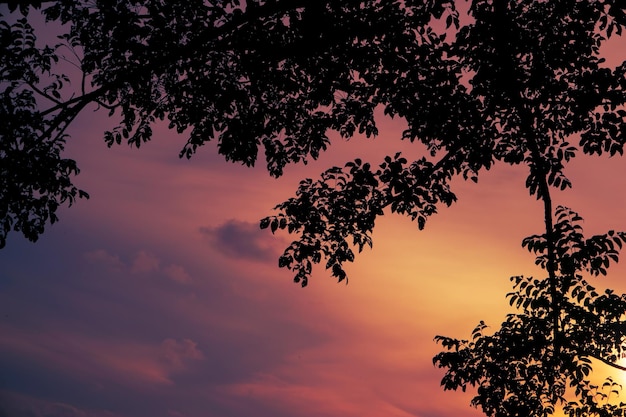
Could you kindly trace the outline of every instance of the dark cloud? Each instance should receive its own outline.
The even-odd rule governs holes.
[[[0,391],[0,417],[127,417],[122,415],[103,410],[83,409],[70,404],[54,401],[49,401],[10,391]]]
[[[276,262],[280,254],[286,245],[284,240],[272,235],[266,231],[260,229],[258,223],[251,223],[232,219],[216,227],[200,227],[199,230],[201,234],[207,238],[214,248],[226,256],[237,259],[244,259],[263,262]]]

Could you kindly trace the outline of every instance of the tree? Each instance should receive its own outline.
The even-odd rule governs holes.
[[[270,174],[279,177],[285,165],[317,157],[328,145],[327,129],[338,130],[347,138],[357,130],[371,136],[377,132],[372,113],[375,107],[395,94],[393,87],[405,70],[414,71],[413,58],[422,54],[430,63],[418,70],[425,75],[438,74],[439,80],[424,92],[437,93],[437,83],[455,86],[454,73],[448,73],[442,50],[432,53],[429,44],[440,38],[426,28],[431,16],[455,15],[450,2],[407,3],[405,7],[395,2],[366,2],[363,8],[360,1],[322,2],[312,0],[247,2],[194,0],[186,2],[142,1],[87,2],[58,1],[41,8],[47,20],[67,25],[55,46],[38,46],[34,30],[26,16],[12,25],[3,19],[0,36],[3,52],[0,63],[3,92],[1,119],[11,121],[2,128],[0,209],[0,245],[4,245],[8,231],[17,230],[33,241],[43,232],[46,223],[56,221],[55,211],[59,205],[84,195],[71,184],[71,176],[78,172],[75,162],[61,157],[66,130],[80,111],[92,103],[116,116],[120,123],[104,134],[108,146],[125,141],[135,147],[152,138],[151,124],[167,118],[170,127],[190,136],[180,156],[190,157],[204,142],[217,137],[219,151],[227,160],[253,165],[262,147]],[[398,101],[388,114],[404,115],[407,107]],[[67,72],[75,67],[80,72],[69,87]],[[409,100],[410,88],[393,101]],[[421,41],[416,41],[413,28],[422,28]],[[25,14],[31,9],[21,1],[18,10]],[[382,67],[396,68],[391,74],[380,73]],[[19,2],[9,2],[9,10],[15,10]]]
[[[94,103],[120,122],[103,136],[110,147],[123,141],[137,147],[151,138],[154,122],[167,119],[171,127],[190,136],[179,156],[190,158],[204,142],[217,138],[219,152],[228,160],[253,166],[262,148],[270,175],[279,176],[287,163],[304,163],[329,147],[328,130],[335,130],[347,139],[357,132],[375,137],[374,109],[382,107],[387,116],[405,118],[408,126],[402,138],[426,145],[427,153],[413,162],[399,154],[387,156],[375,165],[358,159],[301,182],[295,197],[277,206],[278,214],[261,220],[261,227],[299,234],[280,259],[278,265],[293,270],[295,281],[306,287],[314,265],[322,262],[340,282],[347,278],[343,265],[371,242],[375,221],[385,210],[410,216],[421,230],[440,205],[451,205],[456,199],[448,183],[457,175],[477,182],[479,173],[500,162],[528,167],[527,190],[544,204],[545,232],[523,240],[548,275],[543,279],[514,276],[509,301],[521,312],[509,315],[498,331],[486,335],[484,322],[475,328],[472,341],[438,337],[445,350],[434,358],[435,364],[446,369],[444,390],[478,386],[472,403],[490,416],[546,416],[561,404],[568,415],[626,415],[624,408],[604,401],[615,387],[612,380],[607,381],[608,394],[588,380],[594,358],[623,370],[614,360],[623,352],[626,298],[607,290],[600,294],[588,283],[589,277],[605,273],[611,261],[616,262],[626,234],[618,232],[584,238],[577,213],[566,207],[553,208],[551,193],[573,186],[562,170],[577,153],[623,155],[626,126],[626,62],[613,69],[601,66],[600,45],[626,26],[626,4],[615,0],[573,1],[455,0],[389,1],[274,0],[166,2],[157,0],[90,2],[59,0],[50,4],[33,1],[30,6],[9,1],[9,10],[26,15],[12,24],[0,23],[2,103],[0,186],[0,245],[12,229],[35,241],[59,205],[87,195],[72,185],[70,177],[79,172],[75,162],[61,158],[66,129],[81,110]],[[58,46],[40,46],[28,18],[33,8],[40,8],[47,20],[65,24]],[[80,73],[68,88],[67,65],[61,59],[68,59]],[[467,14],[458,12],[460,5],[469,6]],[[72,51],[72,59],[65,58],[61,51]],[[565,394],[571,388],[575,401]]]

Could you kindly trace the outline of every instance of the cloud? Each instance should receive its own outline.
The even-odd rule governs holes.
[[[172,370],[181,370],[186,368],[186,363],[191,360],[200,360],[204,359],[204,355],[198,348],[197,343],[189,339],[184,339],[178,342],[176,339],[168,338],[161,343],[161,358],[168,367]]]
[[[226,256],[237,259],[244,259],[263,262],[275,262],[286,245],[284,240],[271,235],[266,231],[262,231],[256,223],[245,222],[232,219],[216,227],[200,227],[199,230],[202,235],[207,238],[214,248]]]
[[[157,257],[147,252],[142,250],[137,253],[133,262],[131,269],[132,273],[147,273],[151,272],[158,271],[160,262]]]
[[[15,392],[7,391],[0,391],[0,416],[3,417],[122,417],[122,415],[108,411],[92,409],[83,409],[70,404],[50,401]]]
[[[119,256],[110,254],[105,249],[99,249],[94,251],[88,252],[84,255],[87,260],[93,263],[97,263],[102,264],[111,269],[116,271],[120,271],[124,269],[125,265],[121,260]]]
[[[191,282],[191,278],[187,272],[182,266],[174,264],[170,264],[170,265],[166,267],[163,271],[165,275],[169,278],[174,281],[182,284],[186,284]]]
[[[33,362],[56,374],[60,369],[63,374],[89,382],[95,385],[113,382],[130,387],[153,385],[172,385],[174,375],[196,371],[190,364],[195,361],[201,361],[206,358],[195,341],[189,338],[178,339],[172,338],[163,339],[161,343],[150,341],[109,340],[104,338],[88,337],[81,333],[56,331],[53,338],[52,333],[42,334],[33,332],[21,334],[19,338],[14,338],[0,336],[0,351],[4,354],[18,358],[27,357]]]
[[[188,284],[192,281],[191,277],[184,267],[173,263],[161,269],[161,260],[156,256],[148,251],[142,250],[137,252],[130,262],[125,262],[117,255],[112,254],[103,249],[100,249],[84,253],[85,259],[94,264],[100,264],[116,272],[129,272],[135,274],[146,274],[159,272],[169,279],[180,284]]]

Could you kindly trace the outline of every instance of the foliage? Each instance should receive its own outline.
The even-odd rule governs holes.
[[[293,271],[295,281],[307,286],[314,264],[323,263],[340,282],[348,278],[343,265],[354,260],[355,252],[372,245],[371,233],[378,216],[390,211],[410,216],[421,229],[441,205],[450,205],[457,199],[449,184],[457,176],[477,182],[479,174],[497,162],[528,167],[526,187],[544,206],[545,232],[523,240],[548,275],[543,279],[513,277],[514,291],[507,296],[519,312],[508,316],[500,329],[488,336],[481,322],[470,341],[438,337],[446,350],[435,358],[436,365],[448,369],[442,383],[446,389],[478,387],[473,403],[490,416],[547,416],[560,403],[570,415],[624,415],[624,408],[604,402],[616,387],[610,379],[604,387],[594,386],[587,378],[595,359],[612,365],[623,348],[622,330],[626,299],[608,290],[598,294],[582,275],[605,275],[610,261],[616,262],[625,234],[613,232],[584,239],[577,214],[566,208],[553,209],[551,193],[573,186],[563,170],[576,153],[622,155],[626,135],[626,62],[613,68],[605,67],[599,50],[606,39],[621,34],[626,22],[626,3],[615,0],[475,0],[471,1],[435,0],[252,0],[190,1],[136,0],[88,1],[60,0],[52,2],[8,2],[9,16],[26,15],[10,24],[8,19],[0,21],[0,84],[3,88],[0,111],[4,121],[0,133],[0,247],[12,229],[35,241],[60,205],[86,195],[70,182],[78,170],[75,162],[61,157],[68,127],[83,108],[91,106],[107,110],[118,123],[103,135],[109,147],[124,142],[137,147],[152,137],[152,125],[161,119],[188,138],[179,156],[190,158],[206,141],[215,140],[224,159],[253,166],[261,150],[270,175],[281,176],[287,163],[305,163],[327,149],[331,129],[345,138],[377,135],[375,109],[408,122],[402,139],[423,144],[428,152],[411,162],[398,153],[373,163],[358,159],[325,171],[319,180],[303,179],[294,197],[276,207],[279,213],[261,220],[261,228],[282,229],[298,235],[281,257],[278,264]],[[49,22],[59,23],[63,32],[54,46],[40,46],[28,17],[37,8]],[[564,396],[570,386],[576,401]]]
[[[4,246],[7,233],[11,230],[21,231],[26,237],[34,241],[44,230],[46,221],[53,223],[57,220],[56,209],[65,202],[72,204],[76,197],[87,197],[86,192],[77,189],[71,182],[70,176],[79,172],[75,162],[62,157],[66,137],[61,130],[53,134],[59,127],[54,120],[48,120],[38,109],[35,92],[39,90],[36,86],[40,81],[40,74],[49,72],[53,63],[59,60],[52,48],[39,48],[35,46],[36,39],[33,29],[26,19],[21,19],[11,25],[4,21],[0,21],[0,43],[4,51],[0,56],[0,83],[3,87],[0,100],[0,159],[0,248]],[[56,102],[60,97],[59,91],[68,80],[66,76],[58,75],[51,84],[43,87],[43,94],[50,95]],[[76,115],[68,113],[66,117],[68,122]]]
[[[601,294],[583,278],[582,272],[592,276],[605,273],[610,261],[618,262],[618,251],[626,241],[626,233],[610,232],[584,239],[579,215],[561,206],[556,211],[556,248],[560,260],[556,277],[558,298],[557,327],[553,326],[555,303],[552,297],[552,279],[548,277],[543,279],[519,276],[511,277],[515,290],[507,295],[510,304],[521,311],[516,314],[509,314],[499,329],[492,334],[486,334],[486,323],[480,322],[472,332],[472,340],[461,340],[440,336],[435,338],[446,350],[435,357],[433,361],[438,367],[447,368],[442,384],[445,390],[466,389],[468,385],[477,387],[477,393],[471,404],[480,408],[489,416],[546,416],[553,413],[556,405],[561,405],[567,414],[573,416],[626,416],[626,403],[608,402],[615,399],[622,388],[609,377],[602,386],[595,385],[590,379],[593,358],[615,367],[615,363],[626,349],[626,337],[624,315],[626,311],[626,295],[618,295],[608,288]],[[536,263],[547,269],[546,234],[525,239],[523,244],[538,255]],[[575,396],[567,396],[568,389]]]
[[[409,80],[419,79],[423,67],[428,68],[432,58],[414,60],[415,71],[393,80],[394,90],[383,104],[387,113],[401,107],[409,125],[403,138],[423,142],[431,152],[431,158],[424,157],[409,163],[403,158],[387,158],[378,168],[353,163],[326,172],[320,180],[302,182],[296,197],[276,207],[281,213],[264,221],[290,231],[301,231],[301,238],[287,249],[280,264],[296,271],[296,281],[306,285],[312,264],[319,262],[323,254],[330,262],[326,264],[340,281],[346,276],[342,264],[353,259],[349,251],[351,242],[361,249],[363,241],[369,244],[375,220],[386,209],[415,218],[421,229],[439,203],[450,204],[456,199],[449,187],[450,178],[459,174],[476,181],[480,170],[489,168],[496,162],[527,165],[529,172],[526,184],[531,194],[548,201],[546,209],[552,217],[549,187],[564,189],[572,186],[562,169],[580,150],[589,154],[623,154],[625,113],[626,63],[612,70],[601,66],[600,45],[612,32],[620,32],[626,21],[624,10],[609,2],[533,1],[473,1],[468,11],[473,21],[460,27],[455,37],[442,35],[429,45],[429,54],[442,59],[447,76],[439,81],[441,71],[431,71],[421,84],[411,84]],[[347,214],[341,207],[348,200],[359,209]],[[456,14],[447,22],[457,24]],[[580,136],[579,146],[570,143]],[[369,181],[360,180],[365,174]]]
[[[451,1],[407,2],[287,0],[205,2],[201,0],[178,2],[155,0],[134,1],[122,0],[102,2],[61,0],[42,4],[42,12],[47,21],[65,25],[56,45],[38,47],[30,20],[21,17],[14,25],[2,20],[0,78],[5,98],[4,113],[18,124],[5,127],[1,137],[2,147],[28,153],[23,144],[49,144],[51,157],[63,145],[65,130],[83,108],[92,104],[109,111],[120,122],[104,134],[108,146],[124,142],[137,147],[151,138],[153,122],[167,119],[171,128],[189,136],[180,156],[189,158],[204,142],[217,138],[219,152],[228,160],[253,166],[262,149],[270,175],[280,176],[286,163],[306,163],[308,158],[315,158],[329,146],[328,129],[336,130],[347,138],[358,132],[371,136],[377,133],[372,111],[381,103],[390,102],[387,114],[405,116],[410,114],[403,101],[414,100],[412,86],[419,82],[425,96],[421,105],[435,104],[439,87],[454,86],[454,73],[449,73],[441,51],[433,53],[432,44],[442,40],[427,26],[432,17],[456,16]],[[73,161],[59,160],[28,161],[25,169],[8,165],[9,153],[1,152],[3,185],[38,164],[46,170],[33,178],[34,184],[17,182],[25,201],[14,207],[12,194],[0,194],[0,217],[6,226],[0,234],[0,244],[4,244],[9,229],[28,231],[26,237],[35,240],[47,219],[53,220],[54,208],[77,193],[67,178],[77,172]],[[45,175],[57,177],[59,184],[49,190],[35,187],[48,181]],[[75,66],[81,72],[68,87],[65,74]],[[45,213],[37,209],[44,201],[54,203]],[[414,58],[422,56],[425,65],[413,66]],[[418,123],[427,123],[428,115],[415,116]],[[21,2],[19,10],[26,14],[29,9]],[[431,111],[444,110],[440,102]],[[402,92],[396,91],[396,85],[406,85]],[[15,9],[19,3],[9,2],[9,7]]]

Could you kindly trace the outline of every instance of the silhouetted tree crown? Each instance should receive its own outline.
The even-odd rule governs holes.
[[[357,133],[370,137],[377,135],[375,109],[408,122],[401,138],[426,145],[427,153],[411,162],[399,153],[373,161],[354,160],[325,171],[318,180],[303,179],[294,197],[276,207],[279,213],[261,220],[261,228],[284,229],[297,235],[278,262],[294,272],[294,281],[306,286],[314,265],[322,262],[340,282],[347,278],[343,263],[354,261],[354,251],[372,245],[371,234],[377,217],[388,211],[408,215],[422,229],[428,217],[457,200],[449,184],[456,175],[476,182],[480,173],[496,163],[523,165],[529,169],[525,187],[544,205],[545,232],[523,241],[546,271],[547,278],[513,277],[514,292],[507,296],[520,313],[509,315],[499,331],[487,335],[481,322],[470,341],[438,337],[446,351],[434,358],[437,365],[448,369],[442,383],[446,389],[478,387],[473,403],[490,416],[546,416],[561,404],[569,415],[625,415],[624,409],[604,401],[606,394],[587,380],[593,358],[613,365],[622,348],[626,298],[608,290],[600,295],[582,276],[604,274],[626,239],[620,232],[583,239],[578,214],[565,207],[552,208],[551,192],[572,186],[562,169],[577,153],[623,155],[626,127],[626,62],[609,69],[599,52],[606,39],[620,34],[626,24],[626,3],[616,0],[484,0],[464,1],[442,0],[356,0],[94,1],[10,2],[0,26],[0,83],[3,88],[0,111],[0,247],[12,229],[35,241],[47,223],[56,221],[57,207],[88,195],[71,184],[78,165],[62,155],[69,125],[88,105],[108,112],[116,124],[103,135],[108,146],[124,142],[137,147],[152,138],[152,125],[162,119],[188,139],[179,156],[190,158],[206,141],[215,140],[224,159],[252,166],[261,156],[272,176],[280,176],[288,163],[305,163],[330,147],[329,131],[348,139]],[[56,43],[45,46],[28,19],[35,9],[64,30]],[[577,402],[564,395],[571,386]]]

